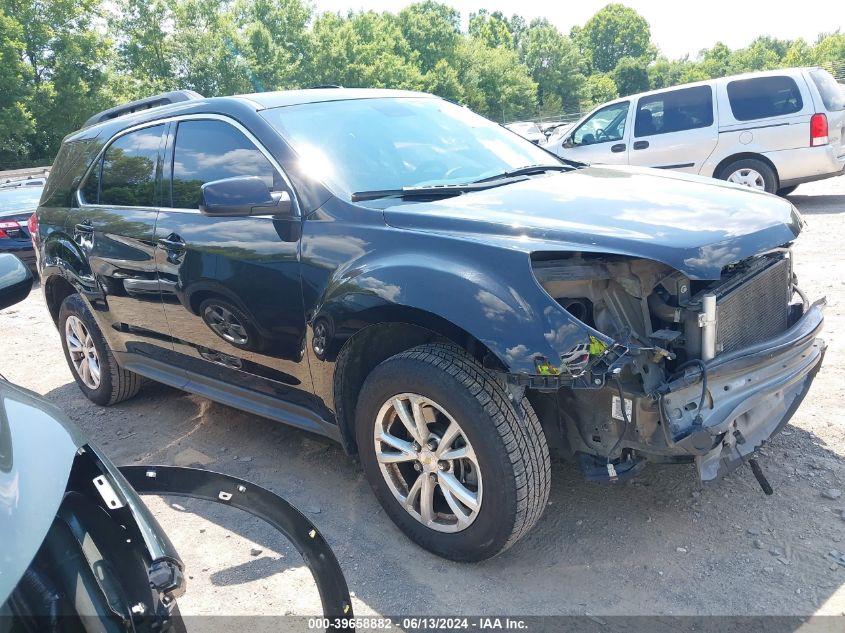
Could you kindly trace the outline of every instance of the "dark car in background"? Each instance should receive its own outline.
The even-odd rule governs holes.
[[[364,472],[389,517],[419,545],[456,561],[488,559],[516,542],[534,525],[548,504],[551,452],[576,458],[587,478],[613,483],[634,475],[648,462],[694,464],[702,481],[713,481],[744,462],[790,420],[822,363],[823,301],[811,303],[798,287],[790,247],[804,224],[791,202],[724,182],[644,168],[591,166],[566,162],[463,107],[422,93],[376,90],[315,89],[207,99],[193,93],[164,94],[98,114],[63,143],[37,213],[36,248],[46,305],[58,328],[68,363],[82,392],[97,404],[110,405],[137,394],[145,377],[337,440],[361,460]]]
[[[0,185],[0,253],[4,252],[16,255],[30,267],[35,269],[35,257],[31,238],[29,222],[36,210],[46,181],[42,178],[7,182]]]

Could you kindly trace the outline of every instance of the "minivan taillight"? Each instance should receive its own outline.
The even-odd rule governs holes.
[[[28,229],[31,239],[35,240],[37,235],[38,226],[38,222],[36,213],[33,213],[28,220]]]
[[[827,116],[823,113],[816,113],[811,117],[810,124],[810,146],[812,147],[825,145],[829,143],[828,132],[828,123]]]

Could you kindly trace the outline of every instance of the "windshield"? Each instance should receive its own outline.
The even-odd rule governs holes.
[[[284,136],[305,164],[306,169],[331,186],[336,194],[349,198],[353,192],[400,189],[407,187],[468,183],[529,165],[562,165],[555,157],[519,136],[465,108],[437,98],[413,97],[345,100],[280,107],[262,112],[263,116]]]
[[[34,210],[38,205],[43,188],[40,186],[31,186],[5,190],[0,190],[0,212],[23,210]]]

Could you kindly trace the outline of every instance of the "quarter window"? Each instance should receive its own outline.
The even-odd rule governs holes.
[[[191,120],[179,122],[175,143],[172,174],[172,205],[176,208],[199,208],[201,186],[207,182],[239,176],[256,176],[262,178],[271,190],[281,190],[285,188],[282,180],[273,166],[257,147],[239,130],[223,121],[211,120]]]
[[[156,205],[156,176],[163,125],[150,126],[121,136],[106,149],[103,159],[100,188],[99,204],[106,205],[152,207]],[[89,202],[89,192],[85,191],[84,195]]]
[[[575,145],[589,145],[621,140],[623,138],[628,114],[629,102],[622,102],[607,106],[597,111],[574,131],[572,138]]]
[[[713,124],[713,112],[712,91],[710,86],[698,86],[665,92],[641,98],[638,103],[635,125],[635,137],[642,137],[708,127]]]
[[[803,102],[798,86],[792,78],[785,76],[769,76],[733,81],[727,84],[727,91],[733,116],[740,121],[746,121],[790,114],[798,112],[803,109]]]

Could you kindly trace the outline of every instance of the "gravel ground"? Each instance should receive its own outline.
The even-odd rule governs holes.
[[[845,176],[835,180],[801,186],[790,199],[804,212],[809,225],[796,246],[797,270],[802,286],[813,299],[826,294],[829,301],[825,337],[829,344],[825,365],[790,427],[766,448],[761,461],[776,492],[764,497],[748,468],[742,468],[718,484],[701,489],[692,466],[649,467],[639,479],[618,488],[584,482],[574,466],[563,463],[553,465],[553,486],[548,508],[533,532],[500,557],[480,564],[454,564],[415,547],[395,528],[374,500],[359,466],[328,440],[158,385],[148,384],[137,398],[109,409],[97,408],[80,394],[65,363],[58,337],[37,288],[26,301],[0,314],[8,352],[2,370],[9,380],[41,393],[60,406],[118,463],[196,464],[242,477],[274,490],[305,511],[332,544],[353,592],[355,615],[453,614],[727,615],[768,615],[845,614],[845,568],[833,561],[845,547],[845,498],[829,499],[845,486],[845,428],[841,406],[845,398],[845,282],[841,244],[845,233]],[[204,502],[150,498],[149,504],[189,566],[189,589],[180,606],[185,614],[319,614],[317,590],[297,553],[258,521]]]

